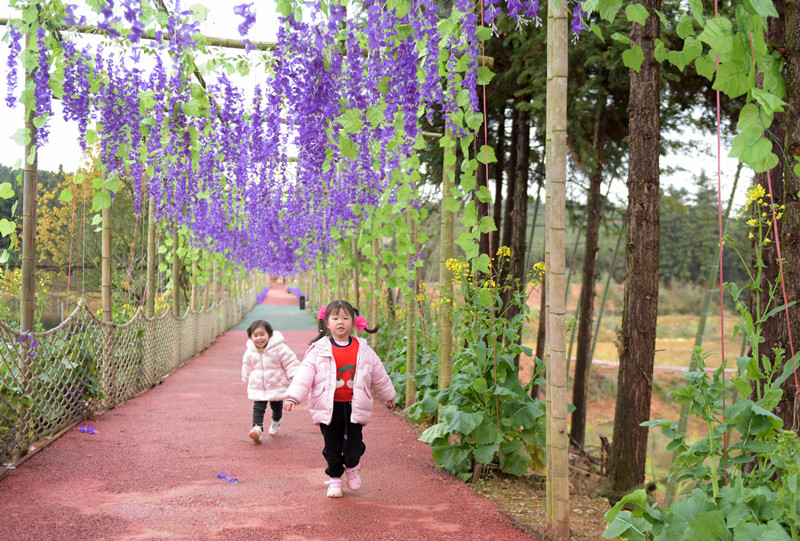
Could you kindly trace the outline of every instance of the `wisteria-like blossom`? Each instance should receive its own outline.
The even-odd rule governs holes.
[[[22,37],[17,27],[12,25],[8,27],[9,43],[9,54],[7,60],[7,74],[6,78],[7,84],[7,93],[5,101],[8,108],[15,108],[17,101],[15,93],[17,82],[17,63],[19,55],[21,51],[21,45]]]

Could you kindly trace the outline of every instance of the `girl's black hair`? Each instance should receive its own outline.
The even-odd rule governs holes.
[[[337,313],[343,310],[347,312],[353,320],[359,315],[359,311],[348,302],[343,300],[334,300],[326,306],[325,319],[323,320],[318,320],[319,335],[310,342],[311,344],[326,336],[330,336],[330,330],[327,326],[326,322],[330,315]],[[365,329],[365,332],[372,334],[377,332],[380,325],[376,325],[373,329]]]
[[[268,336],[271,338],[274,332],[272,327],[267,321],[261,320],[254,320],[250,325],[247,330],[247,335],[249,339],[252,338],[253,332],[259,328],[263,327],[267,332]]]

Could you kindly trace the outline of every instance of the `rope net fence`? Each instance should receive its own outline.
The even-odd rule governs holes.
[[[51,437],[90,414],[113,408],[151,387],[206,348],[221,334],[237,324],[257,303],[257,290],[251,288],[241,299],[220,301],[203,310],[188,310],[183,317],[177,317],[169,310],[163,315],[148,319],[140,308],[126,324],[103,323],[82,300],[69,317],[58,326],[45,332],[29,334],[12,328],[0,319],[0,464],[12,464],[27,453],[32,444]]]

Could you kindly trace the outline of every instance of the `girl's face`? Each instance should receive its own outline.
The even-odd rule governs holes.
[[[267,345],[269,341],[270,337],[265,327],[257,327],[252,333],[251,338],[255,346],[259,349],[264,349]]]
[[[340,342],[347,342],[351,333],[354,323],[352,316],[345,310],[340,310],[329,315],[326,319],[326,323],[331,332],[331,334],[335,341]]]

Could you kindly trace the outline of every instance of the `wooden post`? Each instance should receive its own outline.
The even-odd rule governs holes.
[[[156,244],[155,200],[152,196],[148,198],[148,224],[147,247],[146,289],[146,314],[147,318],[153,318],[155,314],[156,280],[157,259]]]
[[[376,265],[374,270],[375,274],[375,282],[373,286],[370,298],[370,324],[374,327],[378,322],[378,310],[379,306],[381,289],[380,284],[379,265]],[[375,237],[372,241],[372,253],[377,262],[379,255],[379,240]],[[377,342],[378,338],[377,333],[370,336],[370,342],[373,349],[377,349]]]
[[[354,280],[354,306],[359,307],[360,305],[360,266],[359,268],[360,260],[360,253],[358,249],[358,245],[357,238],[353,237],[353,252],[355,261],[353,270]]]
[[[23,182],[23,214],[22,237],[20,303],[20,330],[26,332],[33,332],[35,325],[35,246],[38,173],[38,152],[35,144],[36,128],[33,122],[35,111],[26,107],[25,112],[25,126],[28,136],[24,151]],[[32,75],[26,68],[25,73],[25,85],[32,84]],[[30,35],[26,33],[26,48],[30,40]]]
[[[103,321],[108,323],[113,321],[112,308],[111,279],[111,222],[110,207],[102,210],[101,269],[101,292]]]
[[[192,274],[191,301],[190,308],[192,312],[196,311],[197,307],[198,286],[197,271],[197,261],[195,258],[192,263],[191,274]]]
[[[407,348],[406,367],[406,398],[405,407],[411,406],[416,400],[416,386],[415,377],[417,366],[417,347],[416,324],[417,315],[416,312],[417,302],[416,297],[418,289],[415,270],[415,277],[413,285],[407,298],[406,315]],[[416,232],[415,221],[412,215],[413,208],[409,208],[407,212],[407,222],[412,233],[412,242],[416,243]],[[413,256],[417,255],[408,253],[408,260],[409,265],[413,264]]]
[[[565,214],[567,89],[568,47],[567,2],[563,1],[548,3],[547,42],[546,159],[546,211],[548,222],[546,229],[547,243],[546,281],[548,309],[547,348],[547,466],[547,520],[549,529],[561,540],[569,540],[569,477],[567,423],[567,394],[565,312]]]
[[[179,235],[177,222],[173,222],[173,232],[172,255],[173,260],[172,265],[172,308],[173,314],[176,318],[180,317],[180,298],[179,294],[180,267],[178,253]]]
[[[441,232],[442,248],[440,268],[441,272],[441,282],[440,295],[441,299],[440,318],[439,357],[438,377],[439,389],[449,388],[452,378],[452,322],[451,315],[453,303],[453,278],[452,271],[447,267],[448,260],[452,259],[454,254],[453,224],[454,220],[454,214],[446,208],[446,200],[452,197],[451,192],[455,175],[455,136],[451,134],[452,138],[451,145],[444,148],[444,160],[442,184]]]

